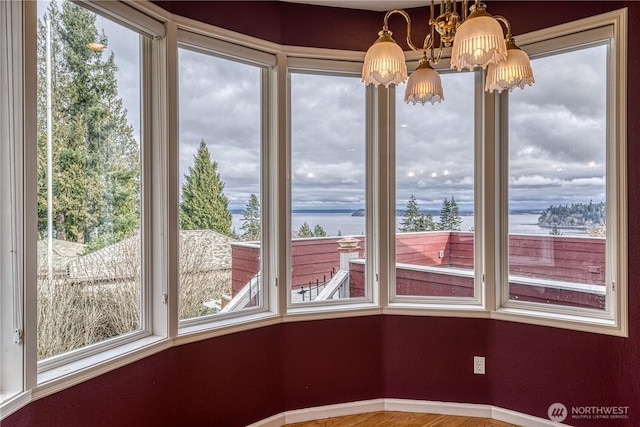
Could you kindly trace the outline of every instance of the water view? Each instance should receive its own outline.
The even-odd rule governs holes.
[[[292,214],[292,227],[295,231],[305,222],[312,228],[319,224],[324,229],[328,236],[334,236],[340,234],[345,236],[352,235],[360,235],[364,234],[365,226],[365,217],[361,216],[352,216],[351,213],[341,212],[300,212]],[[539,214],[513,214],[509,216],[509,224],[510,232],[516,234],[529,234],[548,235],[551,228],[541,227],[537,225]],[[470,215],[462,215],[461,231],[468,231],[472,229],[473,225],[474,217]],[[561,228],[560,231],[563,235],[587,235],[586,230],[579,228]],[[242,225],[242,214],[233,214],[233,226],[237,232]],[[398,229],[402,220],[402,216],[396,216],[396,225]],[[435,222],[439,222],[439,216],[432,216]]]

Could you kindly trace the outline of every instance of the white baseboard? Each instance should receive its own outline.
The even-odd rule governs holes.
[[[489,405],[478,404],[398,399],[381,399],[370,400],[337,404],[287,411],[249,425],[248,427],[280,427],[286,424],[316,420],[326,418],[378,411],[393,411],[479,417],[484,418],[490,418],[525,427],[545,427],[556,426],[560,424],[545,419]]]

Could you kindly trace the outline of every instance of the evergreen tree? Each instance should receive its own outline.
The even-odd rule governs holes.
[[[440,220],[438,225],[438,229],[443,230],[460,231],[462,220],[459,214],[459,209],[457,204],[453,196],[449,201],[446,197],[443,202],[440,214]]]
[[[416,231],[416,223],[420,214],[416,198],[412,193],[408,201],[407,201],[403,216],[401,223],[400,231],[405,232],[411,232]]]
[[[559,229],[557,225],[554,225],[550,231],[549,232],[550,235],[558,236],[562,235],[562,233]]]
[[[327,236],[326,232],[320,224],[318,224],[314,227],[313,234],[316,237],[323,237]]]
[[[431,214],[429,213],[425,215],[421,213],[417,219],[415,226],[417,231],[432,231],[437,229],[436,225]]]
[[[133,135],[133,129],[127,121],[127,113],[117,92],[116,65],[113,52],[105,60],[102,53],[89,49],[86,44],[98,41],[107,45],[105,34],[98,34],[95,24],[96,15],[67,1],[63,1],[60,7],[58,2],[51,2],[45,17],[51,20],[52,110],[53,207],[53,235],[58,239],[87,243],[89,247],[95,249],[130,236],[139,228],[139,146]],[[47,214],[46,73],[46,26],[43,18],[38,25],[38,225],[41,237],[47,234]]]
[[[313,231],[310,227],[306,221],[300,226],[300,227],[297,232],[298,233],[295,233],[298,238],[306,238],[313,237],[314,235]]]
[[[417,201],[414,195],[412,194],[407,202],[400,228],[400,232],[410,232],[431,231],[437,229],[431,214],[424,214],[419,211]]]
[[[224,184],[217,170],[218,164],[211,160],[210,154],[205,142],[201,140],[198,150],[194,158],[194,164],[185,175],[186,180],[182,188],[182,194],[180,208],[180,225],[183,230],[214,230],[225,235],[231,236],[232,216],[228,208],[228,198],[223,194]]]
[[[245,210],[243,213],[242,225],[241,227],[243,240],[260,240],[261,228],[260,205],[257,197],[255,194],[251,194],[246,206]]]

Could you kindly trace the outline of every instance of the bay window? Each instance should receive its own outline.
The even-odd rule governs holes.
[[[483,93],[483,71],[441,73],[446,98],[438,105],[417,106],[403,104],[404,88],[364,88],[359,75],[364,54],[277,45],[176,17],[152,4],[44,2],[0,2],[0,179],[0,241],[1,397],[4,411],[15,396],[37,389],[41,396],[174,345],[243,329],[299,319],[373,314],[475,316],[623,336],[627,334],[626,10],[620,10],[520,36],[517,44],[531,55],[536,84],[502,94]]]

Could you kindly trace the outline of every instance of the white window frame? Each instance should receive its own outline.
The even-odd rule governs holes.
[[[615,11],[534,32],[518,38],[519,45],[533,58],[600,44],[609,39],[607,72],[608,78],[607,126],[606,167],[607,216],[606,257],[606,310],[597,310],[509,300],[508,250],[508,231],[506,226],[497,228],[500,237],[496,245],[496,269],[495,310],[491,317],[509,320],[621,336],[628,336],[627,269],[627,192],[626,136],[627,9]],[[508,93],[504,92],[497,102],[500,122],[497,123],[499,144],[499,168],[502,181],[496,182],[496,195],[500,205],[497,224],[508,224]]]
[[[215,314],[182,320],[178,320],[178,334],[187,336],[222,327],[234,326],[275,316],[277,312],[277,280],[275,262],[275,245],[278,226],[274,221],[277,217],[272,206],[276,193],[276,182],[275,173],[278,169],[272,141],[274,140],[274,120],[273,101],[276,85],[277,57],[274,53],[225,40],[222,34],[207,27],[191,22],[184,22],[177,29],[177,48],[236,62],[260,67],[260,99],[256,101],[261,103],[261,135],[260,200],[262,224],[274,224],[274,226],[262,227],[260,265],[262,280],[262,288],[258,305],[233,312]],[[179,206],[177,183],[176,190],[168,195],[171,204]],[[168,260],[179,271],[179,257]],[[179,159],[177,141],[173,158]],[[176,226],[176,235],[180,228]],[[176,280],[176,289],[180,281]],[[177,173],[175,177],[176,183],[178,179]]]
[[[292,229],[291,222],[291,122],[291,73],[324,76],[345,76],[359,79],[364,58],[362,54],[344,51],[300,48],[290,48],[288,52],[286,74],[287,83],[286,120],[287,131],[286,144],[286,169],[288,173],[286,179],[285,215],[286,219],[285,270],[287,272],[283,298],[286,303],[287,322],[300,318],[310,318],[319,319],[336,317],[336,311],[346,315],[350,313],[374,312],[379,313],[378,305],[379,297],[378,287],[374,283],[380,283],[378,277],[379,254],[376,237],[379,220],[376,190],[378,186],[377,177],[377,144],[372,135],[378,131],[374,128],[376,121],[370,117],[373,107],[372,91],[363,87],[365,94],[365,106],[367,116],[365,122],[365,183],[365,232],[366,236],[364,250],[366,254],[365,267],[365,296],[333,300],[291,303],[292,276],[291,255]]]
[[[162,271],[166,263],[157,258],[157,248],[164,243],[157,236],[157,226],[146,212],[153,212],[152,205],[162,210],[163,202],[154,192],[151,183],[153,150],[152,138],[157,139],[157,147],[162,147],[166,131],[162,129],[165,124],[157,117],[166,117],[168,109],[162,102],[152,103],[153,96],[166,100],[167,84],[166,77],[158,65],[166,62],[166,41],[161,33],[149,38],[149,33],[127,23],[139,19],[146,19],[151,17],[128,6],[126,10],[128,16],[117,20],[117,14],[106,14],[109,19],[148,37],[141,40],[141,165],[141,242],[142,258],[140,329],[129,333],[36,362],[37,342],[35,327],[29,328],[29,324],[36,325],[37,317],[35,287],[27,286],[29,290],[25,299],[26,333],[29,338],[26,348],[25,370],[26,388],[34,390],[32,398],[38,398],[55,392],[88,378],[94,377],[121,365],[146,356],[165,347],[168,330],[163,324],[167,324],[166,311],[155,310],[153,295],[161,295],[161,282],[150,278],[165,275]],[[25,68],[34,72],[25,75],[25,88],[33,87],[33,93],[25,93],[26,116],[35,117],[37,108],[35,92],[36,84],[36,2],[23,2],[27,26],[24,31],[25,49]],[[35,283],[36,256],[26,256],[35,252],[37,229],[24,228],[26,246],[33,242],[32,251],[27,247],[24,252],[25,284]],[[27,125],[36,121],[25,120],[24,127],[25,155],[23,162],[25,171],[36,170],[35,126]],[[35,223],[36,210],[28,208],[35,205],[36,195],[35,175],[27,178],[24,188],[24,216],[26,223]],[[103,13],[111,6],[118,8],[119,3],[103,2],[99,8],[88,7],[93,11]],[[155,28],[164,28],[163,22]],[[34,180],[32,185],[28,184],[29,178]],[[87,2],[83,2],[82,6],[92,5]]]
[[[35,91],[24,84],[28,71],[22,54],[27,33],[34,33],[35,29],[28,29],[25,25],[27,13],[20,2],[2,2],[0,8],[0,91],[3,95],[0,100],[0,183],[0,198],[3,202],[0,211],[0,302],[1,309],[0,316],[0,351],[2,355],[0,369],[0,403],[4,411],[12,412],[29,400],[29,385],[25,381],[24,374],[27,358],[25,342],[25,307],[29,294],[24,284],[27,279],[33,280],[35,276],[23,267],[24,253],[35,251],[35,245],[26,239],[24,211],[24,193],[20,190],[26,187],[28,182],[34,182],[34,174],[27,174],[22,166],[27,149],[22,141],[28,136],[34,137],[35,129],[28,132],[24,125],[27,113],[24,109],[24,101],[27,95],[33,96]],[[28,333],[30,339],[34,335],[30,329]]]
[[[474,297],[442,297],[402,295],[397,295],[396,271],[397,267],[395,250],[396,234],[395,220],[391,222],[390,248],[392,252],[390,260],[389,295],[389,303],[385,313],[396,313],[422,315],[440,315],[446,311],[450,315],[455,313],[465,316],[472,312],[486,312],[484,285],[484,260],[483,253],[485,230],[482,225],[484,220],[483,178],[485,169],[483,161],[483,113],[484,73],[475,69],[474,85],[468,89],[474,91],[474,228],[474,267],[473,271],[474,287]],[[390,145],[389,159],[392,159],[390,172],[393,182],[389,190],[390,194],[390,199],[389,203],[393,204],[392,211],[395,219],[396,163],[396,152],[395,125],[393,125],[393,141]],[[450,59],[447,50],[446,55],[435,67],[440,73],[456,73],[450,70]],[[410,74],[418,65],[418,53],[412,52],[406,55],[412,59],[407,66]],[[438,104],[421,106],[416,104],[415,108],[425,108],[425,115],[430,108],[438,108]],[[433,132],[447,131],[443,129],[433,129]],[[394,90],[405,90],[403,86]],[[395,123],[396,108],[393,113]]]
[[[151,334],[149,326],[149,311],[146,303],[149,297],[149,288],[150,282],[147,278],[148,276],[149,258],[147,254],[149,246],[149,225],[145,214],[148,209],[150,187],[149,182],[150,156],[145,153],[150,147],[150,139],[146,137],[148,130],[141,127],[140,156],[141,189],[140,211],[141,225],[140,246],[141,250],[140,305],[140,329],[99,342],[82,347],[38,361],[38,374],[49,372],[64,365],[89,357],[93,355],[143,338]],[[141,40],[140,44],[141,68],[140,72],[141,76],[141,125],[149,123],[144,117],[147,113],[149,104],[145,102],[146,88],[150,77],[145,66],[143,58],[149,55],[151,47],[151,40]],[[47,378],[46,374],[42,377]]]

